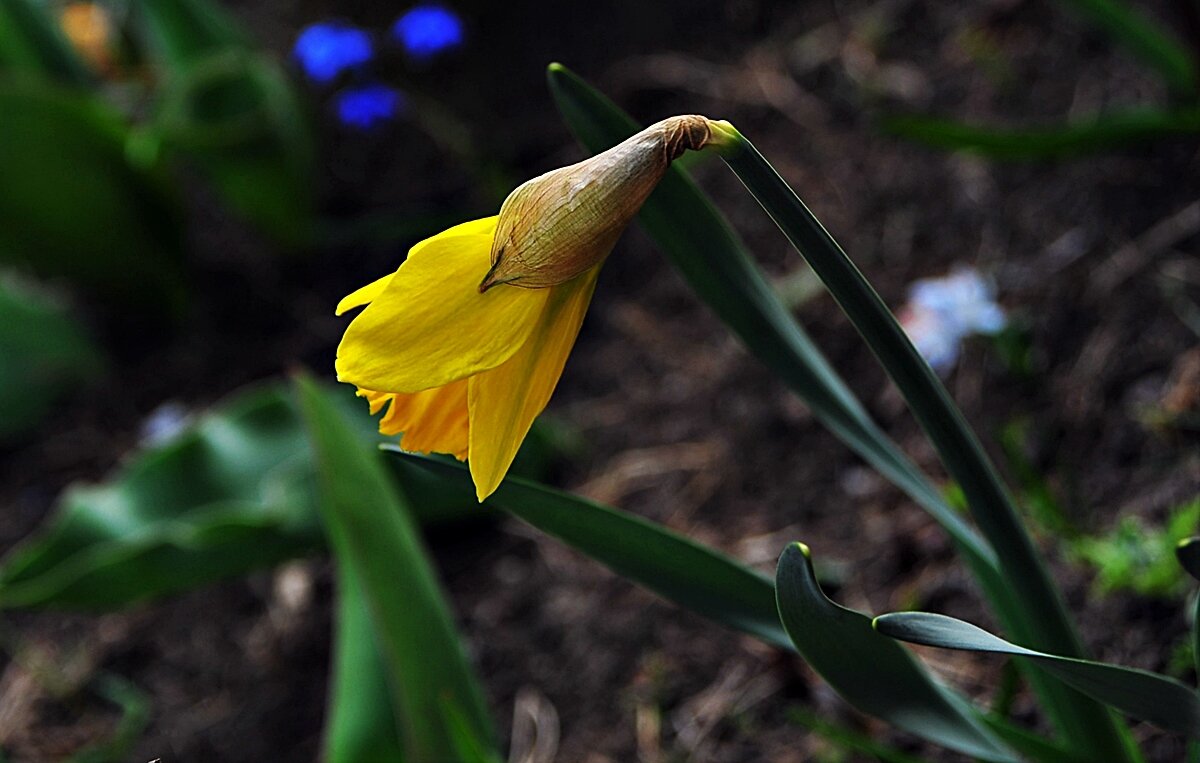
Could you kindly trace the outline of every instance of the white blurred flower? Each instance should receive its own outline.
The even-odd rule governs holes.
[[[974,268],[961,267],[940,278],[919,280],[910,286],[908,303],[902,308],[897,317],[916,348],[934,370],[944,374],[951,369],[957,359],[961,341],[971,334],[995,334],[1004,329],[1008,320],[1003,310],[995,301],[994,288]]]
[[[153,447],[165,444],[173,439],[185,429],[192,422],[192,416],[188,408],[181,403],[174,401],[170,401],[162,404],[149,414],[142,422],[139,433],[139,444],[143,447]]]

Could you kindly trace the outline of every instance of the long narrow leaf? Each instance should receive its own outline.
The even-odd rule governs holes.
[[[387,677],[386,664],[380,650],[361,582],[357,579],[355,566],[340,559],[337,568],[337,591],[338,603],[333,644],[334,653],[325,732],[325,760],[329,763],[361,763],[365,761],[392,761],[402,763],[405,759]]]
[[[774,645],[791,648],[791,643],[782,629],[775,609],[773,586],[770,579],[717,552],[644,519],[569,494],[509,476],[487,502],[524,521],[665,598],[720,623],[755,636]],[[403,485],[424,472],[437,475],[446,487],[472,496],[470,475],[462,465],[405,453],[393,446],[384,446]]]
[[[870,420],[850,392],[769,287],[736,234],[704,194],[682,173],[672,166],[638,218],[696,292],[742,340],[750,351],[776,373],[803,399],[826,426],[931,514],[953,539],[1000,618],[1013,632],[1032,633],[1037,615],[1018,604],[991,547],[960,520],[928,480]],[[561,65],[552,64],[547,72],[550,86],[564,119],[585,147],[596,153],[637,132],[637,124],[599,92]],[[1075,693],[1034,670],[1027,676],[1040,694],[1048,699],[1051,711],[1074,704]],[[1088,724],[1076,724],[1081,734]]]
[[[857,399],[773,291],[734,230],[702,191],[680,170],[672,166],[639,213],[639,221],[692,288],[760,361],[773,371],[799,395],[826,426],[931,514],[971,559],[973,568],[996,569],[995,556],[985,542],[955,514],[932,484],[876,426]],[[581,144],[596,154],[637,132],[641,127],[617,106],[561,64],[550,65],[547,78],[560,113]]]
[[[931,741],[980,759],[992,761],[1016,761],[1015,756],[993,735],[967,704],[936,683],[905,649],[874,631],[868,616],[839,606],[825,596],[816,580],[807,546],[795,542],[785,549],[779,560],[776,580],[778,611],[782,621],[800,654],[851,706]]]
[[[406,501],[386,474],[379,454],[358,438],[337,408],[313,380],[302,377],[295,382],[301,410],[311,438],[317,462],[322,500],[319,504],[337,563],[351,567],[354,578],[360,582],[385,664],[397,711],[401,742],[412,762],[423,763],[456,759],[458,729],[450,729],[444,709],[448,703],[459,709],[480,748],[494,749],[493,734],[483,696],[463,650],[448,607]]]
[[[1176,135],[1192,135],[1200,133],[1200,109],[1191,108],[1171,111],[1146,109],[1126,111],[1097,116],[1088,120],[1053,126],[1006,128],[970,124],[948,119],[910,115],[886,117],[880,122],[883,129],[893,134],[939,148],[972,152],[997,159],[1043,159],[1078,155],[1123,147]]]
[[[1185,571],[1194,579],[1200,580],[1200,537],[1189,537],[1180,541],[1176,547],[1176,553],[1178,561]],[[1193,594],[1191,606],[1191,643],[1194,663],[1199,674],[1200,672],[1200,594]]]
[[[1166,84],[1179,94],[1195,96],[1197,84],[1196,62],[1192,54],[1169,29],[1137,10],[1131,0],[1059,0],[1066,6],[1105,31],[1113,40],[1127,48],[1131,54],[1156,70]]]
[[[1089,696],[1127,714],[1192,737],[1200,737],[1200,695],[1174,679],[1147,671],[1049,654],[1012,644],[972,624],[941,614],[918,612],[901,612],[883,615],[875,619],[874,626],[879,633],[907,642],[957,650],[999,653],[1033,660]]]
[[[919,354],[872,286],[818,220],[750,142],[733,129],[724,160],[817,273],[899,389],[938,452],[949,473],[962,488],[975,521],[1004,563],[1004,574],[1018,600],[1018,611],[1028,616],[1012,617],[1012,610],[1001,610],[1012,627],[1038,646],[1074,656],[1082,654],[1082,646],[1060,596],[1026,530],[1008,492],[984,450],[938,378]],[[1101,759],[1124,760],[1129,754],[1122,731],[1111,714],[1100,705],[1073,691],[1052,689],[1047,708],[1072,745]]]

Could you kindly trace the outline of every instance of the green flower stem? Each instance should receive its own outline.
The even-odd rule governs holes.
[[[809,263],[879,359],[937,449],[949,474],[961,487],[977,524],[998,555],[1002,569],[1025,616],[1020,623],[1005,623],[1015,634],[1040,650],[1073,657],[1084,657],[1084,650],[1060,596],[1021,521],[1011,499],[980,444],[938,378],[924,362],[874,289],[827,231],[768,162],[747,139],[730,126],[723,130],[718,150],[724,160]],[[1048,711],[1075,748],[1103,760],[1129,760],[1128,750],[1116,719],[1105,707],[1060,684],[1051,696],[1045,696]]]

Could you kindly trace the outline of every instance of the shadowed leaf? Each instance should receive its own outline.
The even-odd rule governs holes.
[[[872,630],[870,617],[835,604],[824,595],[815,577],[807,547],[796,542],[785,549],[779,560],[776,581],[779,615],[796,648],[809,663],[851,706],[938,744],[988,761],[1016,761],[1011,752],[991,733],[965,701],[934,682],[920,664],[902,647]]]
[[[883,118],[881,125],[887,132],[942,149],[968,151],[999,159],[1029,160],[1073,156],[1128,146],[1176,135],[1193,135],[1200,132],[1200,109],[1172,111],[1144,109],[1104,115],[1073,123],[1043,127],[1007,128],[971,124],[943,118],[916,116],[895,116]]]
[[[387,673],[404,750],[413,761],[455,760],[460,743],[455,737],[468,728],[477,748],[494,749],[492,730],[483,696],[465,656],[448,607],[403,493],[398,492],[384,469],[379,453],[361,440],[329,397],[311,380],[301,376],[295,382],[301,409],[312,443],[320,484],[320,510],[338,568],[348,568],[361,589]],[[461,710],[464,728],[451,728],[444,709],[448,703]]]
[[[313,474],[311,454],[290,395],[274,386],[242,392],[163,444],[145,448],[112,479],[100,485],[70,487],[42,531],[8,554],[0,564],[0,607],[48,607],[99,610],[110,609],[269,566],[324,546],[310,484]],[[434,484],[417,484],[421,521],[450,520],[480,511],[473,500],[448,504]],[[353,416],[361,442],[370,443],[380,440],[360,401],[345,395],[338,398]]]
[[[1195,691],[1168,677],[1146,671],[1091,661],[1057,656],[1015,645],[969,623],[940,614],[916,612],[904,612],[883,615],[875,619],[875,627],[880,633],[903,641],[951,649],[999,653],[1033,660],[1083,693],[1124,713],[1186,735],[1200,738],[1200,698]]]
[[[7,442],[28,431],[52,411],[56,402],[70,392],[87,386],[101,371],[103,364],[100,352],[63,306],[48,295],[15,281],[0,278],[0,442]]]
[[[780,626],[770,579],[717,552],[644,519],[518,478],[508,477],[486,503],[502,509],[665,598],[713,620],[755,636],[771,644],[790,648],[790,642]],[[469,473],[463,465],[405,453],[390,445],[384,446],[403,485],[425,472],[436,475],[445,486],[467,496],[474,495]]]

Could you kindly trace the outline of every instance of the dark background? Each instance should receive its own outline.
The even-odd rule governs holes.
[[[386,77],[411,95],[406,116],[371,132],[351,131],[326,116],[320,89],[306,87],[320,125],[321,204],[330,215],[421,210],[467,219],[492,213],[505,193],[524,178],[584,157],[557,115],[543,79],[546,63],[561,60],[645,123],[686,111],[731,120],[759,147],[828,227],[892,307],[903,304],[907,283],[969,263],[992,275],[1011,318],[1027,332],[1032,372],[1017,375],[985,341],[970,342],[947,386],[987,442],[1014,419],[1026,421],[1025,456],[1046,479],[1076,532],[1100,534],[1128,515],[1155,525],[1200,490],[1200,461],[1195,426],[1147,421],[1178,395],[1195,415],[1200,347],[1160,288],[1165,267],[1197,276],[1198,214],[1183,215],[1164,239],[1143,234],[1200,200],[1200,154],[1194,137],[1159,140],[1069,159],[1004,163],[926,148],[883,133],[880,115],[916,111],[1009,125],[1056,122],[1125,106],[1166,102],[1162,85],[1103,36],[1049,0],[762,3],[459,3],[469,36],[459,52],[421,66],[392,61]],[[809,543],[840,603],[871,613],[917,607],[991,624],[968,577],[934,522],[855,458],[701,306],[642,233],[632,229],[610,257],[579,342],[547,414],[573,431],[579,447],[552,474],[552,483],[652,518],[768,570],[789,540]],[[663,603],[551,540],[508,521],[435,534],[430,541],[501,730],[507,738],[514,711],[559,725],[561,761],[848,760],[789,716],[799,705],[933,759],[952,759],[852,713],[801,663]],[[67,401],[44,430],[0,459],[1,550],[32,533],[67,483],[104,478],[134,446],[142,419],[166,400],[201,409],[246,384],[304,366],[331,377],[333,350],[346,322],[331,315],[339,297],[396,266],[415,239],[387,245],[330,246],[305,258],[285,258],[196,189],[189,240],[196,298],[178,331],[135,332],[99,309],[93,319],[119,359],[101,386]],[[306,761],[318,756],[329,659],[331,580],[328,560],[312,559],[113,615],[8,614],[3,630],[63,669],[119,672],[149,693],[153,718],[132,760]],[[1053,535],[1038,534],[1096,657],[1181,675],[1170,661],[1187,630],[1183,600],[1094,591],[1094,569],[1064,555]],[[117,716],[101,703],[56,700],[25,667],[0,660],[0,745],[17,761],[53,760],[110,732]],[[933,453],[865,347],[827,295],[798,304],[798,316],[877,419],[923,466],[940,475]],[[300,26],[334,16],[382,30],[403,5],[257,1],[231,5],[261,43],[284,59]],[[802,261],[719,162],[708,161],[696,173],[772,276],[802,273]],[[935,667],[974,696],[992,696],[1001,672],[997,659],[938,652]],[[1151,760],[1178,759],[1180,740],[1139,724]],[[1179,26],[1175,5],[1153,4],[1150,11]],[[1021,695],[1015,713],[1027,718],[1032,701]]]

